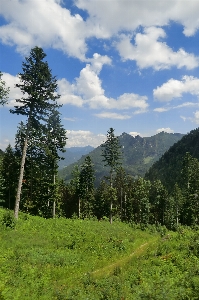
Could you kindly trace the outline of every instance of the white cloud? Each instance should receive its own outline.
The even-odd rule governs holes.
[[[108,98],[105,94],[99,74],[102,68],[103,64],[111,64],[111,60],[106,56],[101,56],[96,53],[91,60],[91,63],[86,65],[80,72],[80,76],[71,84],[65,79],[58,80],[59,94],[61,94],[60,103],[65,104],[69,104],[74,105],[80,107],[87,105],[90,109],[116,109],[121,110],[134,109],[134,114],[142,113],[146,112],[148,108],[147,97],[132,93],[125,93],[121,95],[116,99],[112,98]]]
[[[142,135],[138,132],[129,132],[130,135],[134,137],[139,136],[137,135],[141,136]]]
[[[168,127],[166,128],[161,128],[156,130],[157,133],[164,132],[170,133],[174,133],[174,130],[173,130]]]
[[[27,0],[19,1],[21,0],[12,1],[12,5],[8,0],[1,0],[1,14],[5,17],[9,24],[0,27],[0,38],[4,44],[17,45],[18,52],[27,52],[32,47],[36,45],[44,47],[52,47],[56,49],[60,49],[64,52],[81,59],[84,59],[87,48],[85,42],[85,24],[80,15],[71,16],[70,11],[60,6],[61,1],[49,0]]]
[[[155,108],[154,111],[157,112],[161,112],[159,113],[163,112],[168,111],[172,108],[168,107],[167,108],[165,107],[158,107],[160,108]]]
[[[1,139],[0,144],[0,149],[4,151],[5,151],[5,150],[9,144],[12,144],[10,145],[14,147],[14,138],[13,140],[5,139]]]
[[[153,94],[155,99],[159,101],[170,101],[174,99],[175,98],[180,98],[182,97],[184,93],[190,93],[190,94],[195,96],[199,96],[199,79],[192,76],[184,76],[181,81],[173,79],[171,79],[167,82],[153,90]]]
[[[102,118],[115,119],[122,120],[129,119],[132,117],[130,116],[125,114],[121,114],[110,112],[101,112],[103,113],[95,114],[95,116],[97,116],[98,118]]]
[[[43,47],[50,47],[61,50],[71,56],[76,57],[84,61],[86,60],[87,44],[88,39],[92,37],[107,39],[115,36],[120,33],[125,31],[133,33],[140,26],[148,28],[154,26],[167,26],[171,20],[184,26],[184,34],[187,36],[193,35],[199,28],[199,19],[198,15],[199,7],[199,2],[194,0],[176,0],[170,1],[164,0],[160,1],[158,0],[148,1],[142,0],[138,1],[120,0],[108,1],[94,0],[76,0],[73,5],[75,5],[79,8],[87,11],[88,16],[85,22],[79,14],[72,15],[70,11],[61,4],[63,4],[67,7],[68,1],[48,0],[14,0],[16,1],[1,0],[0,13],[6,19],[7,24],[0,27],[0,38],[3,43],[17,46],[17,50],[27,54],[32,47],[36,45]],[[170,64],[177,60],[177,64],[180,68],[181,62],[176,58],[170,58],[175,54],[163,44],[159,45],[156,39],[156,46],[162,46],[159,48],[169,55]],[[191,57],[181,50],[176,54],[178,58],[183,56],[186,67],[190,67],[194,61],[194,57],[191,63]],[[162,65],[159,63],[158,68]],[[166,62],[163,62],[164,67]]]
[[[12,107],[14,107],[16,105],[20,106],[21,104],[16,102],[15,99],[22,99],[20,98],[25,97],[20,90],[20,89],[15,87],[16,84],[20,83],[20,80],[18,76],[14,76],[8,73],[3,73],[2,79],[6,82],[6,87],[7,85],[10,89],[8,97],[9,97],[7,106]]]
[[[75,88],[73,84],[72,85],[64,78],[57,80],[58,86],[58,91],[61,96],[59,100],[58,100],[60,104],[70,104],[78,107],[82,107],[83,105],[83,99],[79,96],[74,94],[75,92]]]
[[[199,111],[196,111],[194,114],[194,122],[197,124],[199,124]]]
[[[199,111],[197,111],[192,114],[195,116],[192,117],[188,117],[182,116],[180,117],[184,120],[182,121],[187,121],[187,120],[192,122],[198,125],[199,123]]]
[[[94,0],[76,0],[76,5],[89,13],[89,18],[87,22],[93,24],[93,32],[103,33],[110,36],[117,33],[122,30],[132,31],[139,27],[140,25],[145,27],[154,26],[162,26],[167,25],[172,20],[181,24],[184,26],[184,34],[188,36],[193,35],[199,27],[199,20],[198,16],[199,6],[199,2],[194,0],[174,0],[170,1],[164,0],[161,1],[157,0],[149,1],[141,0],[137,1],[121,0],[108,1]]]
[[[152,67],[156,70],[167,69],[172,68],[170,67],[175,66],[178,68],[186,67],[188,69],[193,69],[199,65],[199,59],[192,54],[186,53],[183,49],[179,49],[178,52],[175,52],[164,43],[159,40],[166,37],[165,31],[161,28],[151,27],[149,28],[145,28],[143,34],[137,33],[135,37],[135,46],[131,42],[131,36],[121,35],[121,40],[116,46],[123,60],[135,60],[137,64],[140,69]]]
[[[106,135],[102,134],[94,134],[93,132],[89,131],[77,130],[79,131],[71,130],[67,130],[66,136],[68,138],[66,147],[71,147],[75,146],[77,147],[81,147],[89,145],[95,147],[97,147],[103,143],[106,139]]]

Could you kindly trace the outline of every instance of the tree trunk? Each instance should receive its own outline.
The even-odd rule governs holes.
[[[55,218],[55,213],[56,215],[55,208],[56,206],[55,199],[53,199],[53,218]],[[54,188],[55,190],[55,173],[53,176],[53,180]],[[55,191],[54,193],[54,198],[55,196]]]
[[[17,193],[16,197],[15,206],[14,215],[17,220],[18,218],[19,208],[20,200],[22,185],[23,180],[24,170],[26,155],[28,144],[29,127],[30,125],[30,118],[29,116],[28,121],[26,133],[24,144],[22,155],[20,170],[20,174],[19,177]]]
[[[112,200],[111,198],[110,207],[110,224],[112,224],[112,207],[113,205]]]
[[[112,210],[113,204],[112,200],[112,196],[111,194],[110,207],[110,224],[112,224]],[[112,184],[113,186],[112,179],[112,174],[113,170],[111,168],[110,177],[110,186],[112,190]]]
[[[78,203],[78,216],[80,220],[81,212],[81,201],[79,196]]]
[[[18,186],[16,198],[15,207],[14,215],[17,220],[18,218],[19,208],[20,200],[22,185],[23,178],[24,172],[24,167],[25,163],[26,155],[28,144],[28,134],[27,132],[26,136],[23,149],[22,156],[20,171],[19,179],[18,184]]]

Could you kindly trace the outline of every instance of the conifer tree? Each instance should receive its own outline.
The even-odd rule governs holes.
[[[62,125],[61,126],[60,113],[56,110],[52,110],[46,125],[44,138],[42,139],[43,147],[45,150],[46,155],[48,156],[48,160],[50,164],[51,173],[52,177],[53,189],[52,197],[53,205],[53,219],[55,216],[55,210],[57,194],[56,177],[58,169],[58,163],[57,165],[58,160],[62,159],[61,155],[60,157],[60,152],[65,152],[64,148],[66,144],[67,137],[66,136],[66,132]]]
[[[2,178],[4,182],[4,188],[2,191],[2,196],[4,201],[3,206],[9,209],[14,209],[15,198],[17,185],[17,179],[19,172],[19,163],[18,158],[15,151],[12,148],[10,144],[9,144],[5,150],[4,155],[2,159],[1,172]]]
[[[94,178],[95,180],[94,173],[94,169],[90,156],[86,156],[84,163],[82,164],[79,176],[79,189],[78,193],[80,197],[82,205],[81,213],[83,217],[87,217],[91,216],[93,212],[94,194]]]
[[[0,70],[0,105],[4,105],[6,104],[8,99],[9,89],[10,88],[6,87],[6,85],[5,81],[2,80],[2,75],[3,75]]]
[[[113,127],[112,129],[111,127],[107,132],[107,139],[105,143],[103,144],[102,145],[102,156],[104,157],[103,161],[105,164],[105,166],[109,166],[110,170],[110,186],[112,189],[113,185],[113,172],[117,169],[120,164],[121,166],[121,147],[119,143],[118,137],[115,136]],[[113,203],[113,199],[110,199],[110,222],[112,225],[112,213]],[[112,192],[109,194],[113,194]]]
[[[181,173],[181,185],[183,194],[185,199],[184,204],[184,209],[183,216],[184,220],[183,222],[187,225],[192,225],[199,224],[199,216],[198,218],[199,212],[199,161],[195,158],[192,157],[189,152],[187,152],[183,160],[183,165]]]
[[[25,58],[25,60],[22,64],[22,68],[23,72],[19,73],[20,83],[16,85],[22,92],[24,96],[22,99],[18,99],[16,100],[20,105],[15,106],[15,110],[11,110],[11,113],[15,113],[19,115],[23,115],[27,117],[26,132],[23,148],[20,171],[17,193],[16,197],[15,210],[15,218],[18,218],[20,199],[24,170],[27,148],[28,147],[29,133],[31,128],[37,129],[41,128],[48,118],[50,112],[58,107],[57,100],[60,96],[56,93],[57,89],[57,82],[56,78],[52,76],[51,71],[49,68],[48,63],[43,61],[46,55],[43,51],[43,49],[38,47],[34,47],[30,52],[30,56]]]

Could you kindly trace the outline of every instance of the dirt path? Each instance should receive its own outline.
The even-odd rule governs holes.
[[[132,257],[137,254],[139,254],[139,255],[144,251],[145,247],[151,243],[152,242],[147,242],[141,245],[128,256],[121,259],[107,266],[96,270],[90,273],[93,275],[97,277],[100,276],[108,275],[114,271],[117,267],[121,267],[126,264],[127,264],[131,257]]]

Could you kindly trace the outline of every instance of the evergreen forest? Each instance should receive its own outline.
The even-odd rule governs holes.
[[[57,81],[45,60],[46,55],[41,48],[35,46],[22,64],[22,71],[19,75],[20,81],[17,85],[23,93],[24,97],[16,100],[18,104],[9,113],[26,116],[26,122],[19,122],[15,137],[15,146],[8,145],[5,150],[0,152],[0,299],[114,299],[199,299],[199,139],[199,128],[185,135],[161,133],[149,138],[133,137],[125,133],[117,137],[113,128],[108,129],[106,139],[102,145],[83,156],[76,162],[59,171],[59,167],[64,158],[67,141],[67,133],[61,123],[58,100],[60,96],[57,92]],[[5,105],[8,99],[9,89],[1,79],[0,72],[0,105]]]

